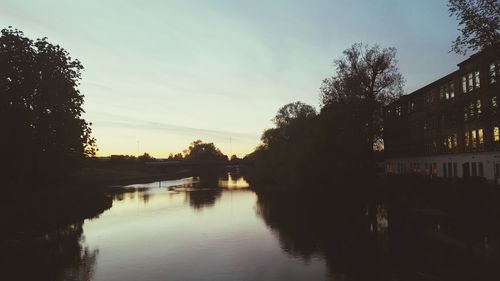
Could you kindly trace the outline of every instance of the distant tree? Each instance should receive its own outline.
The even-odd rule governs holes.
[[[374,144],[378,142],[382,136],[383,128],[382,123],[383,107],[401,96],[403,91],[404,79],[398,68],[395,48],[381,48],[377,45],[371,46],[360,43],[356,43],[343,52],[343,57],[334,61],[336,72],[334,76],[324,79],[320,90],[323,107],[322,111],[334,108],[341,109],[345,114],[342,126],[346,126],[347,129],[356,130],[356,135],[362,137],[367,152],[372,152]]]
[[[140,161],[144,162],[151,161],[152,161],[156,159],[148,154],[150,153],[145,153],[142,155],[137,157],[139,158],[136,158]]]
[[[96,151],[95,140],[91,135],[90,125],[82,117],[83,110],[82,106],[84,97],[78,89],[79,82],[83,67],[79,61],[71,58],[67,52],[58,45],[53,45],[44,38],[34,41],[25,37],[21,31],[10,27],[1,31],[0,38],[0,124],[3,133],[0,142],[3,158],[9,163],[6,174],[13,184],[44,179],[49,180],[58,178],[65,175],[76,167],[80,159],[89,156],[94,156]]]
[[[190,160],[205,161],[228,161],[228,157],[221,152],[213,143],[204,143],[200,139],[192,142],[190,146],[184,152],[184,159]]]
[[[459,30],[461,34],[453,41],[452,48],[453,53],[466,54],[469,49],[473,51],[480,50],[496,44],[500,42],[500,0],[449,0],[448,7],[451,16],[455,16],[459,22]]]

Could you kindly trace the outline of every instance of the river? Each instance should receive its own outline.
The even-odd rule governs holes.
[[[244,177],[237,173],[217,174],[125,186],[127,191],[113,196],[111,207],[96,217],[87,219],[38,236],[27,241],[10,242],[11,248],[3,254],[11,257],[7,265],[16,272],[9,280],[27,280],[26,276],[36,276],[38,280],[150,281],[163,280],[408,280],[498,280],[498,239],[485,236],[471,240],[470,252],[464,241],[446,233],[448,228],[445,219],[418,219],[392,214],[384,204],[367,205],[343,199],[336,201],[311,192],[300,196],[296,194],[257,194],[249,186]]]

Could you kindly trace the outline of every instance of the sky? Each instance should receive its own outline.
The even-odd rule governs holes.
[[[466,58],[449,52],[452,40],[458,35],[456,18],[449,18],[446,0],[397,1],[393,0],[330,0],[290,1],[181,0],[177,1],[159,0],[94,0],[78,1],[56,0],[0,0],[0,28],[11,26],[21,30],[30,38],[48,37],[49,42],[61,45],[72,57],[80,60],[85,68],[79,89],[85,96],[85,119],[92,124],[93,133],[99,149],[98,156],[117,154],[139,155],[147,152],[158,158],[165,158],[171,153],[180,152],[196,139],[214,143],[227,155],[235,154],[241,157],[253,151],[260,142],[260,136],[265,129],[273,126],[272,119],[280,107],[290,102],[301,101],[312,105],[319,110],[319,88],[323,79],[334,75],[334,60],[341,57],[342,51],[357,42],[397,48],[400,72],[406,77],[405,93],[409,93],[455,70],[456,64]]]

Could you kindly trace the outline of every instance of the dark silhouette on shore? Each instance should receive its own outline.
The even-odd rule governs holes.
[[[49,42],[44,38],[34,41],[26,37],[18,29],[8,28],[1,31],[0,42],[0,123],[5,137],[0,138],[3,160],[3,174],[9,188],[17,188],[21,186],[40,186],[43,182],[52,183],[64,178],[78,167],[81,159],[96,154],[95,139],[91,137],[91,126],[82,117],[83,95],[77,90],[83,67],[79,61],[71,58],[63,48]]]
[[[350,48],[345,50],[342,57],[335,61],[335,75],[324,80],[321,89],[321,99],[322,107],[319,115],[311,106],[298,102],[288,104],[281,108],[274,119],[275,127],[267,130],[261,135],[262,145],[246,157],[255,161],[255,179],[265,181],[273,180],[283,182],[282,178],[287,180],[287,189],[296,186],[304,186],[303,183],[313,180],[324,182],[333,176],[338,180],[347,179],[358,174],[374,176],[377,151],[382,149],[383,125],[383,107],[401,95],[404,79],[397,68],[396,52],[395,48],[382,48],[377,45],[371,46],[355,44]]]

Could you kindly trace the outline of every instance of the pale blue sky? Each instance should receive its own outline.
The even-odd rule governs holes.
[[[234,153],[242,156],[252,151],[259,143],[260,136],[264,129],[272,126],[271,119],[283,104],[299,100],[319,108],[319,88],[323,79],[333,74],[333,60],[354,42],[375,43],[397,47],[400,69],[407,80],[405,91],[410,92],[456,69],[456,64],[464,58],[448,52],[452,41],[458,34],[456,19],[449,18],[445,0],[398,1],[392,0],[363,1],[357,0],[277,1],[220,1],[100,0],[70,1],[0,0],[0,29],[10,25],[23,31],[30,38],[46,37],[65,48],[71,56],[80,60],[85,68],[80,88],[85,97],[86,120],[93,122],[93,129],[100,151],[98,155],[150,153],[157,157],[166,157],[169,153],[179,152],[195,139],[213,142],[227,154]]]

